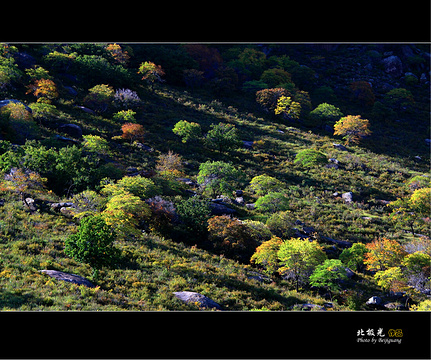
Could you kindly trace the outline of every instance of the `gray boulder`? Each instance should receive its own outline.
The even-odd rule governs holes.
[[[210,207],[211,215],[215,216],[224,215],[231,215],[236,213],[236,210],[229,207],[224,203],[222,202],[210,202]]]
[[[382,60],[384,67],[385,72],[394,77],[400,77],[403,73],[403,66],[401,61],[398,56],[396,56],[392,55]]]
[[[57,280],[62,281],[70,282],[78,285],[82,285],[93,288],[95,287],[95,285],[85,278],[80,276],[63,272],[55,270],[41,270],[39,271]]]
[[[353,200],[353,193],[351,192],[345,192],[347,193],[343,193],[342,196],[343,200],[347,203],[351,203]]]
[[[377,296],[373,296],[367,300],[366,305],[370,306],[371,307],[381,307],[383,304],[383,302],[381,298]]]
[[[334,143],[333,142],[333,147],[339,150],[344,151],[348,151],[348,149],[344,146],[340,144]]]
[[[174,292],[173,294],[180,300],[186,303],[198,303],[200,308],[203,309],[213,309],[222,310],[221,306],[215,302],[211,299],[201,294],[194,292],[186,291],[183,291],[179,292]]]

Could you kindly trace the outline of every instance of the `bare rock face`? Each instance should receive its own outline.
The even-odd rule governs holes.
[[[55,270],[41,270],[39,271],[57,280],[70,282],[78,285],[82,285],[93,288],[96,286],[88,280],[83,277],[76,275],[63,272]]]
[[[222,310],[221,306],[215,302],[211,299],[201,294],[194,292],[186,291],[182,291],[180,292],[175,292],[173,293],[177,298],[186,303],[198,303],[201,309],[206,308],[210,308],[208,309],[214,308],[218,310]]]

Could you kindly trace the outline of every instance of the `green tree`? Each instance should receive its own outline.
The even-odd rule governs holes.
[[[364,243],[354,243],[351,247],[343,250],[339,257],[340,260],[348,267],[356,271],[359,271],[363,269],[364,265],[363,263],[365,255],[368,251]]]
[[[343,115],[339,108],[338,108],[333,105],[326,103],[320,103],[314,110],[310,112],[310,118],[314,121],[316,125],[321,125],[325,123],[325,122],[329,125],[333,126]]]
[[[240,146],[241,142],[238,135],[238,132],[235,126],[231,124],[227,124],[220,122],[218,125],[211,124],[211,130],[207,134],[206,138],[206,142],[210,148],[217,148],[221,152],[238,147]]]
[[[303,240],[299,238],[292,238],[289,240],[284,241],[277,253],[278,258],[282,266],[279,270],[279,273],[293,279],[296,285],[296,291],[298,291],[300,283],[305,283],[308,281],[309,277],[317,266],[326,260],[326,255],[323,251],[322,247],[315,241]]]
[[[139,235],[138,227],[140,226],[142,221],[150,217],[151,211],[148,205],[138,197],[127,191],[122,191],[124,192],[112,196],[107,203],[105,209],[101,214],[102,217],[108,225],[112,226],[118,233],[120,235],[124,237],[131,235]]]
[[[83,145],[85,150],[90,152],[93,153],[103,155],[109,155],[110,151],[109,144],[107,140],[97,135],[83,135],[84,143]]]
[[[207,234],[207,229],[208,225],[207,222],[211,215],[211,211],[207,200],[202,200],[195,196],[184,200],[184,199],[179,201],[175,204],[176,210],[188,233],[193,234],[193,238],[204,239]]]
[[[119,252],[114,246],[114,242],[116,238],[115,233],[110,225],[108,225],[102,217],[97,215],[98,216],[91,216],[81,219],[80,225],[76,234],[70,235],[65,241],[65,254],[77,260],[77,261],[89,264],[93,269],[97,270],[106,265],[108,265],[118,256]]]
[[[294,164],[300,163],[303,167],[307,168],[310,168],[319,164],[325,164],[328,162],[327,157],[325,154],[319,151],[312,149],[306,149],[299,151],[295,157]]]
[[[222,161],[207,161],[207,162],[200,164],[197,181],[203,188],[205,192],[210,192],[214,198],[218,195],[230,195],[235,188],[237,186],[243,182],[244,176],[242,172],[234,167],[233,165]]]
[[[270,192],[277,192],[283,190],[285,186],[282,182],[275,178],[265,174],[263,174],[254,177],[250,182],[249,189],[257,194],[255,195],[262,196],[267,194]]]
[[[189,122],[185,120],[180,120],[180,121],[176,123],[172,131],[177,135],[182,137],[182,142],[185,143],[189,141],[194,141],[200,138],[202,134],[201,128],[200,124],[193,122]]]
[[[324,263],[316,267],[313,273],[310,277],[310,285],[318,287],[325,287],[329,291],[332,299],[333,293],[341,289],[339,285],[339,280],[347,280],[346,270],[341,261],[336,259],[327,259]]]
[[[289,207],[289,201],[287,197],[284,193],[276,192],[269,192],[269,193],[259,198],[255,203],[255,208],[260,211],[274,213],[280,211],[286,211]]]
[[[419,188],[421,189],[416,189],[410,197],[399,198],[395,201],[391,202],[389,206],[393,208],[391,215],[391,219],[397,224],[405,225],[409,226],[414,237],[415,234],[414,229],[414,225],[418,225],[424,222],[423,219],[429,215],[431,211],[431,188]]]

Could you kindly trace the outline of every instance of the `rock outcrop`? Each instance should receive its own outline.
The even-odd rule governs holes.
[[[218,310],[222,310],[221,306],[215,302],[211,299],[201,294],[194,292],[186,291],[182,291],[180,292],[175,292],[173,293],[177,298],[186,303],[193,303],[197,304],[200,308],[201,309],[211,309],[213,308]]]

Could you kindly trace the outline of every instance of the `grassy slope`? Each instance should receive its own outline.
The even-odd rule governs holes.
[[[394,200],[405,191],[405,181],[415,174],[426,172],[427,148],[418,144],[413,150],[402,148],[402,156],[389,147],[390,140],[373,137],[364,141],[360,146],[351,146],[348,153],[333,149],[332,143],[341,141],[327,134],[318,134],[291,123],[283,123],[258,109],[252,97],[216,100],[204,92],[195,94],[167,85],[158,87],[153,94],[141,88],[140,97],[145,101],[136,118],[147,129],[145,144],[154,148],[155,152],[146,152],[127,144],[111,141],[112,136],[120,134],[120,126],[108,117],[87,114],[73,107],[72,102],[62,101],[56,106],[61,112],[60,121],[80,124],[84,133],[100,135],[109,140],[113,151],[112,160],[124,169],[130,166],[146,170],[154,168],[157,156],[170,150],[180,154],[188,164],[186,170],[187,176],[193,178],[197,175],[199,164],[209,159],[230,161],[247,174],[248,180],[257,175],[265,173],[284,181],[289,188],[292,217],[313,226],[320,234],[342,240],[367,241],[384,234],[403,242],[411,239],[409,235],[393,229],[387,217],[388,211],[376,199]],[[101,270],[95,290],[63,282],[58,282],[38,272],[42,269],[55,269],[90,277],[91,268],[65,256],[63,252],[63,240],[76,230],[76,225],[65,217],[49,211],[30,214],[24,209],[18,197],[8,192],[1,192],[6,204],[0,210],[1,237],[0,244],[0,303],[2,309],[43,310],[195,310],[197,306],[184,304],[173,296],[172,292],[186,290],[199,292],[211,298],[226,309],[245,310],[265,308],[284,311],[297,303],[322,304],[327,301],[310,291],[296,293],[287,281],[259,281],[252,278],[260,272],[251,266],[239,264],[229,259],[152,234],[145,236],[140,240],[118,240],[117,245],[123,252],[115,268]],[[204,148],[199,144],[184,145],[171,131],[174,124],[181,119],[199,122],[204,132],[209,129],[210,124],[222,121],[236,125],[243,140],[261,141],[251,150],[241,148],[224,155]],[[337,159],[346,167],[342,170],[315,168],[307,172],[292,163],[298,150],[314,147]],[[366,275],[362,275],[348,286],[359,291],[364,299],[379,291]],[[353,191],[358,201],[349,205],[331,195],[335,192]],[[265,221],[268,215],[238,207],[240,217]],[[340,297],[334,310],[346,310],[346,298]],[[48,139],[55,133],[46,127],[41,133]],[[425,161],[418,163],[413,160],[414,154],[419,154]],[[254,202],[257,198],[246,192],[246,201]],[[45,195],[48,200],[59,200],[53,195]]]

